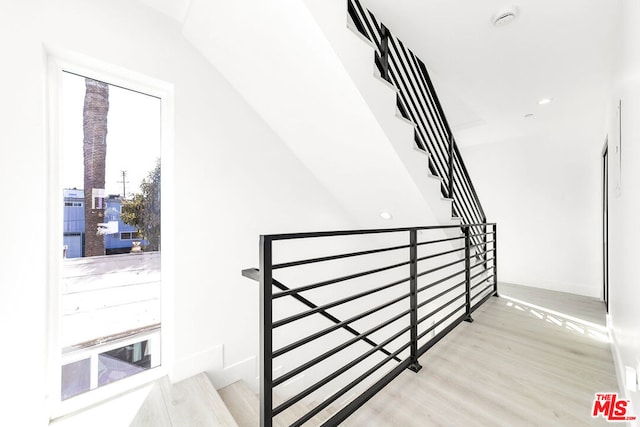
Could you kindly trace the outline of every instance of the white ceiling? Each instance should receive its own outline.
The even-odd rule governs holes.
[[[620,0],[518,0],[516,4],[499,0],[361,0],[382,22],[426,63],[459,145],[464,146],[493,142],[529,140],[547,135],[567,135],[578,126],[603,121],[607,91],[616,55],[617,25],[620,19]],[[191,0],[138,0],[183,23],[188,13]],[[493,16],[508,7],[515,7],[519,14],[512,23],[502,27],[493,27]],[[538,105],[536,101],[545,97],[552,98],[553,102],[545,106]],[[529,113],[535,114],[532,118],[524,118]]]
[[[184,21],[188,12],[191,0],[137,0],[140,2],[176,20],[181,23]]]
[[[364,4],[397,36],[425,62],[429,70],[459,144],[464,145],[511,140],[528,137],[533,133],[558,133],[604,113],[606,94],[615,57],[616,27],[619,17],[620,2],[613,0],[520,0],[515,3],[506,3],[502,0],[361,0]],[[503,27],[493,27],[493,16],[511,5],[518,10],[517,19]],[[552,98],[553,102],[545,106],[538,105],[536,101],[545,97]],[[534,113],[533,118],[523,118],[528,113]],[[597,137],[604,140],[604,134]]]

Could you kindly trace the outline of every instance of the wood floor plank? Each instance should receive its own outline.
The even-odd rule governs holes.
[[[590,417],[595,392],[618,392],[614,367],[604,323],[604,305],[597,300],[556,292],[506,285],[501,291],[505,298],[493,298],[473,314],[476,322],[462,324],[420,359],[423,369],[417,374],[406,371],[345,422],[345,426],[495,426],[571,426],[608,425],[604,419]]]

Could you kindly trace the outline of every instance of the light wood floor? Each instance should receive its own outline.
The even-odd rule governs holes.
[[[493,298],[474,313],[474,324],[463,323],[420,359],[423,369],[417,374],[406,371],[343,424],[347,426],[466,426],[562,426],[609,425],[602,418],[592,419],[591,412],[595,393],[618,391],[613,361],[605,327],[605,311],[603,303],[594,299],[567,294],[504,284],[499,287],[502,298]]]

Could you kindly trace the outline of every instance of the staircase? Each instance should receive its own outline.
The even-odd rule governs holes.
[[[327,2],[319,0],[308,0],[308,6],[376,122],[385,135],[386,142],[410,176],[411,185],[429,205],[436,222],[445,226],[376,230],[299,233],[260,236],[260,270],[244,270],[243,274],[260,282],[261,349],[259,358],[261,383],[260,406],[261,425],[307,425],[326,418],[330,427],[341,423],[407,369],[416,372],[422,369],[417,359],[464,321],[473,322],[471,314],[492,296],[497,296],[497,226],[488,223],[424,64],[356,0]],[[369,262],[366,256],[385,252],[385,257]],[[320,171],[327,166],[310,163],[310,169]],[[292,382],[296,390],[279,396]],[[378,148],[372,143],[367,152],[375,152]],[[349,19],[339,19],[345,12],[347,8]],[[409,254],[394,251],[409,248]],[[313,249],[308,255],[304,242]],[[382,236],[396,235],[386,242]],[[367,277],[364,284],[357,279]]]
[[[237,2],[211,2],[204,0],[193,0],[184,27],[184,34],[220,71],[336,200],[359,227],[368,228],[388,226],[378,215],[382,211],[392,212],[394,226],[409,226],[419,224],[452,224],[452,201],[441,193],[442,179],[429,172],[429,154],[414,148],[414,125],[397,114],[395,89],[374,77],[374,57],[371,43],[367,44],[347,27],[347,1],[308,1],[283,3],[272,0]],[[233,25],[238,16],[242,16],[242,26]]]
[[[218,391],[237,423],[238,427],[255,427],[260,425],[259,414],[259,396],[253,392],[244,381],[238,381]],[[292,410],[274,419],[273,425],[277,427],[284,427],[289,426],[305,414],[309,410],[302,403],[292,406]],[[305,425],[311,427],[319,426],[331,416],[331,412],[329,410],[316,416]],[[281,400],[276,397],[276,404]]]
[[[218,68],[352,217],[357,219],[362,230],[261,236],[260,269],[242,272],[260,283],[261,348],[260,353],[261,401],[255,402],[255,395],[239,382],[220,391],[223,396],[234,396],[230,408],[242,425],[255,425],[258,412],[264,425],[310,425],[327,420],[330,426],[341,422],[407,368],[415,372],[421,368],[416,359],[463,321],[473,321],[470,314],[497,292],[497,226],[488,223],[424,64],[356,0],[308,0],[286,4],[286,11],[270,0],[248,4],[193,0],[183,34]],[[383,206],[394,211],[395,229],[380,230],[381,224],[373,219]],[[244,18],[242,29],[224,25],[225,18],[240,15]],[[237,31],[249,28],[261,37],[261,44]],[[259,59],[278,66],[263,68]],[[440,226],[414,227],[426,223]]]

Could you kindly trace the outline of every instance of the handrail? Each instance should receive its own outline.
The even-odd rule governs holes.
[[[300,426],[329,407],[332,414],[324,426],[335,426],[355,411],[404,369],[420,370],[419,357],[463,321],[472,322],[472,312],[498,292],[497,269],[497,226],[493,223],[477,223],[463,226],[437,226],[260,235],[260,268],[242,270],[244,276],[260,282],[260,426],[269,427],[282,413],[297,414],[292,426]],[[274,406],[274,392],[305,375],[304,386]],[[472,241],[474,227],[484,229],[483,261],[472,263],[477,245]],[[280,262],[281,253],[298,253],[307,246],[313,257]],[[356,396],[345,407],[334,407],[348,393]],[[463,230],[462,237],[444,237],[444,231]],[[329,327],[310,319],[317,314],[332,323]],[[295,289],[283,285],[281,275],[296,284]],[[293,299],[307,307],[301,310],[298,305],[281,305]],[[317,402],[312,410],[305,404],[304,398]],[[273,367],[283,365],[282,372],[275,375]],[[352,337],[333,333],[346,330]],[[304,283],[325,283],[322,288]],[[277,348],[274,342],[274,333],[279,333]],[[314,279],[315,274],[322,275],[322,280]],[[345,251],[335,250],[344,244]],[[293,252],[286,245],[295,245]],[[340,312],[328,312],[339,308]],[[367,343],[364,349],[359,343]]]

